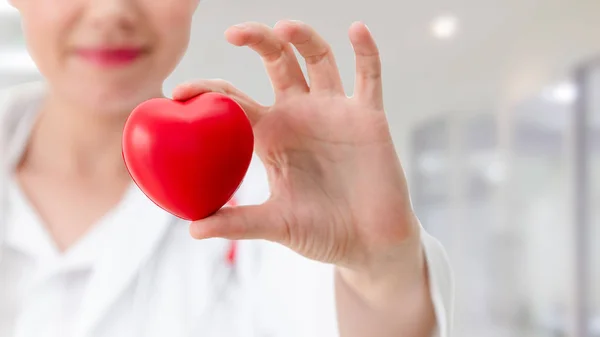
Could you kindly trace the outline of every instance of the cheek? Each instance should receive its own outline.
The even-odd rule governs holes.
[[[61,12],[59,8],[41,5],[28,7],[21,11],[22,15],[22,25],[28,50],[32,58],[35,62],[40,72],[45,75],[50,75],[54,72],[60,71],[61,57],[62,53],[61,44],[61,39],[68,30],[69,24],[69,8],[64,8]]]
[[[160,41],[157,50],[162,63],[166,65],[167,64],[174,68],[180,60],[187,49],[190,40],[191,20],[191,14],[187,11],[172,11],[159,18],[155,21],[156,27],[155,31],[161,35],[157,38]]]

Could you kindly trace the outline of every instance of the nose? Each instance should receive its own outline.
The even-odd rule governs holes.
[[[117,28],[122,31],[130,31],[134,30],[136,21],[138,16],[138,10],[135,2],[138,0],[88,0],[87,15],[93,25],[101,30],[109,27],[112,29]]]

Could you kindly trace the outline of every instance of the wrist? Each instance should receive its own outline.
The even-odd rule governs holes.
[[[411,337],[432,336],[436,323],[435,312],[430,292],[425,252],[419,237],[409,244],[403,246],[401,255],[390,254],[367,267],[358,269],[341,267],[336,268],[336,292],[338,307],[341,317],[350,316],[346,321],[346,335],[350,336],[375,335],[385,336],[400,335]],[[365,328],[365,321],[372,322]],[[403,258],[393,258],[392,255],[400,256]]]
[[[361,268],[343,267],[339,265],[336,269],[336,277],[365,301],[373,305],[384,305],[399,298],[405,298],[429,292],[428,277],[425,254],[419,236],[405,243],[398,251],[376,260]]]

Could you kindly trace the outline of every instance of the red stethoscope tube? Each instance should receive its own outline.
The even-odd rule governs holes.
[[[237,241],[230,241],[228,249],[226,255],[226,261],[228,265],[232,267],[235,265],[237,256]],[[235,198],[233,198],[225,205],[231,207],[235,207],[237,204]]]

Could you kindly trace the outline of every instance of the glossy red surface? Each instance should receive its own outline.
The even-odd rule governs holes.
[[[188,220],[198,220],[209,216],[225,205],[239,187],[249,167],[254,147],[254,138],[251,125],[242,108],[233,99],[218,93],[206,93],[184,102],[179,102],[164,98],[152,99],[141,104],[133,110],[125,126],[123,136],[123,158],[134,181],[147,196],[160,207],[181,218]]]

